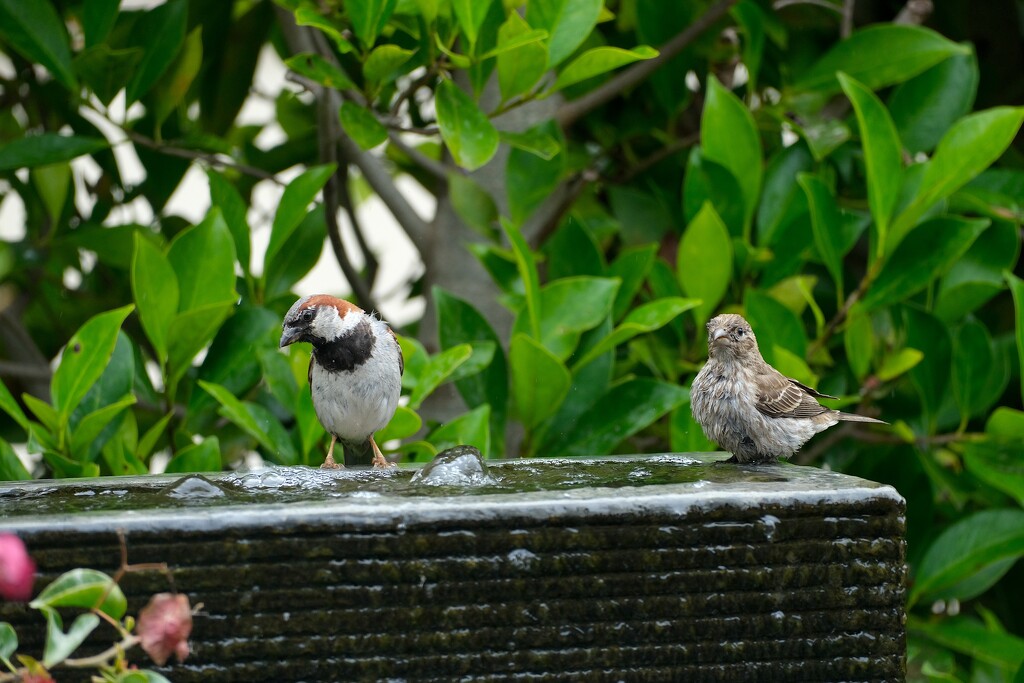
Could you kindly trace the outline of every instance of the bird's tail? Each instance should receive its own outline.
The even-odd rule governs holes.
[[[889,424],[887,422],[873,418],[851,413],[839,412],[837,416],[839,420],[843,421],[868,423]]]
[[[367,438],[364,442],[357,443],[339,440],[344,449],[344,462],[346,467],[361,466],[367,466],[371,465],[374,454],[370,438]]]

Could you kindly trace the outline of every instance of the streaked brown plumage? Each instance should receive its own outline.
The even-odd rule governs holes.
[[[817,398],[832,398],[780,373],[762,358],[750,324],[737,314],[722,314],[707,323],[709,360],[695,378],[691,388],[691,411],[707,437],[733,454],[732,461],[742,463],[772,462],[790,456],[815,434],[843,421],[887,424],[876,419],[831,409],[818,403]]]

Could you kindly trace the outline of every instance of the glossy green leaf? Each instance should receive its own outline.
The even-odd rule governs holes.
[[[928,600],[934,596],[957,597],[953,589],[959,584],[992,564],[1024,555],[1024,511],[1013,509],[993,509],[978,512],[965,516],[941,533],[931,544],[918,565],[909,598],[910,605],[922,600]],[[992,576],[992,583],[999,579]]]
[[[9,660],[14,654],[18,647],[18,640],[16,632],[9,622],[0,622],[0,659],[5,660]]]
[[[693,419],[690,400],[686,400],[673,409],[670,422],[670,447],[673,452],[682,453],[714,452],[719,450],[716,444],[707,439],[701,426]]]
[[[272,259],[266,263],[264,274],[264,296],[266,300],[273,300],[291,291],[292,287],[314,267],[319,260],[327,234],[325,206],[319,203],[304,217],[290,235],[287,244],[276,251]]]
[[[127,611],[127,600],[119,586],[110,576],[93,569],[77,568],[64,573],[43,589],[30,604],[33,609],[64,607],[75,607],[85,609],[95,608],[116,620],[120,620]]]
[[[546,31],[531,29],[528,23],[516,12],[510,12],[508,18],[498,31],[498,47],[506,46],[497,56],[498,80],[503,99],[507,100],[528,92],[546,72],[548,55],[546,46],[541,42],[547,35]]]
[[[617,292],[613,308],[613,320],[617,321],[621,319],[631,307],[649,273],[654,260],[658,245],[646,244],[634,247],[628,247],[620,252],[616,258],[607,268],[607,276],[620,278],[621,284]]]
[[[996,632],[986,627],[975,619],[963,616],[929,621],[911,617],[908,623],[908,629],[912,635],[923,636],[940,645],[978,660],[1014,671],[1024,663],[1024,639],[1009,633]]]
[[[27,167],[36,167],[73,160],[80,156],[94,153],[110,146],[106,140],[101,138],[72,135],[62,135],[54,133],[44,133],[20,138],[5,143],[0,149],[0,172],[11,171]]]
[[[528,5],[526,19],[532,27],[548,31],[548,67],[555,67],[572,54],[584,41],[596,25],[603,4],[601,0],[532,0]]]
[[[38,420],[50,433],[51,438],[55,438],[62,429],[60,417],[57,411],[49,404],[28,393],[23,393],[22,398],[26,406]],[[39,426],[30,423],[29,427],[30,431],[30,442],[35,433],[35,428]]]
[[[544,244],[542,249],[547,267],[547,280],[554,281],[562,278],[578,276],[603,276],[605,272],[603,250],[584,222],[579,220],[566,220]]]
[[[818,176],[800,172],[797,176],[797,181],[805,193],[810,211],[812,229],[816,248],[836,286],[838,299],[842,301],[844,292],[843,259],[844,253],[840,228],[841,218],[834,195]]]
[[[364,79],[371,84],[380,84],[392,81],[401,73],[401,69],[410,59],[415,52],[392,44],[385,44],[377,47],[371,52],[363,66]]]
[[[152,103],[150,107],[157,125],[161,125],[167,118],[183,101],[199,71],[203,61],[202,48],[202,27],[196,27],[186,35],[180,50],[163,75],[153,88],[149,98]]]
[[[989,398],[986,394],[988,378],[993,370],[994,362],[991,338],[986,327],[977,321],[969,320],[963,324],[954,336],[953,349],[952,383],[953,393],[962,416],[966,419],[980,412],[987,404]]]
[[[730,235],[739,238],[743,236],[746,219],[743,191],[737,180],[727,168],[720,164],[704,157],[702,148],[698,145],[692,149],[688,157],[683,182],[683,209],[686,220],[691,221],[698,215],[706,203],[710,202],[728,229]],[[792,176],[787,180],[792,187]]]
[[[27,432],[29,428],[29,420],[4,382],[0,381],[0,410],[2,410],[13,419],[23,430]]]
[[[169,328],[178,310],[179,290],[176,274],[169,261],[159,248],[140,233],[136,233],[131,268],[131,286],[141,324],[161,364],[166,363]]]
[[[453,173],[448,176],[449,198],[453,208],[463,222],[482,236],[493,239],[497,234],[498,208],[492,196],[472,179],[460,173]]]
[[[906,373],[915,367],[923,360],[924,354],[920,350],[912,348],[906,347],[886,356],[878,369],[876,374],[881,381],[890,381]]]
[[[229,230],[234,243],[237,260],[241,266],[243,274],[249,275],[251,252],[250,229],[247,218],[247,206],[235,186],[230,183],[223,174],[210,169],[206,172],[210,188],[210,197],[212,206],[218,208]]]
[[[426,398],[455,372],[458,367],[469,359],[473,352],[472,345],[463,343],[449,348],[430,358],[419,374],[418,381],[411,395],[409,404],[411,408],[418,409]]]
[[[974,241],[989,224],[988,219],[968,219],[953,217],[943,217],[930,220],[915,228],[887,259],[879,275],[870,287],[860,304],[868,311],[906,299],[946,272],[950,265],[962,256]]]
[[[335,164],[328,164],[310,168],[290,182],[285,189],[278,206],[272,225],[270,238],[265,259],[265,269],[269,267],[307,215],[310,207],[323,187],[336,170]]]
[[[514,148],[528,152],[546,161],[553,159],[563,150],[564,141],[548,132],[547,126],[538,126],[523,132],[509,131],[499,131],[499,139]]]
[[[68,35],[60,16],[50,2],[25,2],[21,0],[0,0],[0,34],[6,42],[29,61],[44,66],[67,90],[76,91],[77,83],[72,70]]]
[[[544,286],[540,292],[539,342],[562,361],[566,360],[576,348],[581,333],[598,326],[610,312],[619,284],[615,279],[586,276],[576,276],[556,280]],[[528,317],[520,314],[514,326],[514,332],[526,333],[530,331]]]
[[[451,5],[460,27],[469,42],[471,53],[477,41],[480,30],[487,16],[492,0],[451,0]]]
[[[134,73],[143,55],[142,48],[113,49],[104,43],[86,49],[74,57],[74,68],[79,77],[103,105],[108,107]]]
[[[700,300],[675,297],[666,297],[642,305],[632,310],[618,326],[607,336],[602,339],[573,364],[574,371],[580,368],[632,338],[659,329],[684,312],[700,305]]]
[[[82,23],[85,36],[85,44],[87,48],[97,45],[103,42],[115,24],[119,11],[120,0],[87,0],[83,3],[82,14]]]
[[[648,46],[639,46],[631,50],[615,47],[602,46],[590,49],[586,51],[569,63],[558,75],[554,84],[548,94],[559,91],[567,87],[632,63],[653,58],[658,55],[657,50]]]
[[[684,293],[689,297],[702,300],[702,304],[695,311],[696,326],[699,330],[711,316],[724,296],[732,278],[733,266],[732,243],[726,228],[711,205],[706,205],[687,227],[679,244],[676,268],[677,278]]]
[[[258,405],[241,401],[234,396],[225,387],[198,379],[198,384],[221,404],[221,414],[240,428],[266,449],[271,460],[287,465],[296,464],[298,454],[284,429],[268,410]]]
[[[234,303],[238,296],[235,291],[235,254],[234,241],[219,209],[213,208],[201,223],[177,234],[167,252],[167,259],[174,271],[179,285],[178,312],[186,312],[216,304]]]
[[[108,425],[126,409],[137,402],[135,395],[129,395],[122,399],[98,409],[83,417],[73,431],[70,444],[70,452],[84,461],[90,447]]]
[[[176,383],[191,366],[194,358],[205,346],[211,342],[221,325],[233,311],[235,302],[226,302],[206,305],[181,313],[174,318],[168,331],[168,363],[170,383]]]
[[[158,419],[139,439],[133,454],[140,460],[145,460],[152,454],[157,443],[163,435],[165,436],[167,425],[174,416],[173,413],[167,413]],[[148,468],[144,471],[148,472]]]
[[[42,664],[46,667],[52,667],[70,657],[100,623],[100,618],[92,613],[81,614],[76,617],[66,634],[63,630],[63,626],[59,614],[53,608],[42,608],[47,620],[47,632]]]
[[[762,353],[767,361],[772,364],[776,364],[775,349],[780,347],[787,350],[799,358],[805,358],[807,351],[807,338],[801,322],[795,313],[769,294],[750,288],[745,292],[743,301],[744,311],[758,339]]]
[[[989,486],[1013,497],[1019,505],[1024,505],[1024,460],[1020,456],[1018,445],[1024,437],[1024,434],[1011,438],[993,439],[977,442],[970,442],[964,445],[963,460],[966,470],[975,477]],[[999,410],[1009,410],[1003,407]]]
[[[674,384],[646,378],[636,378],[617,385],[602,397],[563,434],[553,452],[537,454],[542,456],[561,457],[608,454],[625,439],[650,425],[689,398],[689,390]]]
[[[1021,239],[1016,224],[997,219],[977,239],[963,256],[955,262],[941,281],[937,290],[935,314],[948,323],[955,323],[1006,289],[1006,282],[1003,276],[1004,271],[1016,264],[1020,253]]]
[[[521,225],[551,197],[562,179],[565,170],[566,158],[565,154],[558,154],[549,161],[531,152],[515,147],[509,153],[506,165],[505,184],[508,199],[509,215],[514,223]],[[553,122],[548,122],[531,129],[531,132],[549,135],[557,141],[561,150],[563,142],[561,133]]]
[[[313,26],[332,39],[340,54],[350,54],[356,47],[344,36],[351,35],[348,31],[342,32],[339,27],[339,23],[332,17],[321,14],[318,7],[311,5],[300,5],[294,11],[295,23],[300,26]]]
[[[173,458],[169,461],[165,470],[166,473],[186,473],[219,472],[223,467],[219,441],[216,436],[208,436],[201,443],[189,445],[177,452]]]
[[[346,0],[345,7],[356,35],[365,48],[372,47],[397,5],[397,0]]]
[[[355,141],[361,148],[368,150],[380,145],[388,139],[388,131],[369,110],[346,99],[339,110],[339,117],[345,133]]]
[[[761,141],[752,115],[745,105],[728,89],[712,76],[708,81],[708,90],[701,121],[701,149],[704,157],[721,165],[729,171],[739,184],[744,201],[744,235],[749,237],[752,218],[757,207],[763,176]]]
[[[113,353],[121,325],[132,310],[131,305],[93,316],[70,339],[61,357],[61,362],[54,374],[51,383],[52,402],[60,415],[62,423],[66,424],[71,414],[91,387],[101,376]]]
[[[797,143],[777,152],[767,165],[762,193],[756,216],[757,232],[756,243],[760,245],[773,245],[782,228],[797,217],[807,212],[806,193],[799,184],[793,182],[793,178],[799,178],[798,174],[812,170],[814,160],[806,144]]]
[[[1016,343],[1018,354],[1019,363],[1018,367],[1024,368],[1024,281],[1007,271],[1005,275],[1006,280],[1010,288],[1014,304],[1016,325],[1015,324],[1016,336]],[[1021,392],[1023,398],[1024,396],[1024,371],[1021,371]]]
[[[853,106],[857,119],[864,152],[868,190],[868,200],[874,222],[876,253],[881,256],[881,249],[885,245],[889,223],[899,195],[902,176],[902,149],[895,125],[884,105],[870,89],[843,72],[838,77],[840,84]]]
[[[935,416],[942,405],[948,389],[952,362],[952,343],[949,328],[934,316],[923,310],[909,306],[904,308],[904,327],[906,331],[906,345],[923,350],[925,356],[921,363],[914,367],[909,373],[924,406],[926,415]]]
[[[465,445],[476,447],[485,458],[491,457],[491,437],[489,427],[491,410],[489,405],[484,404],[441,425],[430,434],[428,439],[439,451],[456,446]]]
[[[539,341],[541,337],[541,305],[539,277],[534,256],[518,227],[512,225],[503,219],[501,223],[506,236],[511,244],[518,272],[523,283],[527,318],[529,322],[530,337]]]
[[[32,475],[26,468],[11,446],[7,441],[0,439],[0,481],[17,481],[32,480]],[[2,648],[2,633],[0,633],[0,648]]]
[[[375,440],[382,446],[389,441],[397,439],[405,439],[414,435],[422,426],[422,420],[416,412],[406,406],[399,406],[388,425],[383,429],[375,433]]]
[[[931,150],[956,121],[970,112],[975,100],[980,76],[976,57],[970,45],[964,44],[969,52],[952,56],[902,84],[894,90],[889,102],[889,110],[904,146],[912,153]]]
[[[441,82],[436,91],[435,102],[438,123],[442,137],[457,164],[468,170],[475,170],[488,162],[498,150],[499,138],[496,129],[469,96],[450,80],[446,79]]]
[[[132,79],[128,83],[126,87],[127,104],[132,104],[148,93],[175,60],[184,42],[187,27],[188,3],[184,0],[171,0],[147,11],[137,23],[134,37],[139,45],[144,49],[144,53]]]
[[[967,49],[926,28],[905,24],[878,24],[861,29],[833,47],[812,66],[794,86],[799,90],[815,90],[825,94],[839,92],[840,86],[836,78],[837,72],[844,72],[873,90],[905,81],[946,59],[955,55],[968,53]]]
[[[1013,140],[1024,120],[1024,108],[998,107],[969,115],[957,121],[941,139],[931,160],[926,163],[922,178],[912,201],[894,220],[886,251],[890,251],[893,245],[898,244],[936,202],[946,197],[975,177],[1000,157]]]
[[[843,337],[844,347],[850,368],[858,380],[862,380],[867,376],[874,353],[875,337],[870,317],[854,308],[854,313],[848,317]]]
[[[556,412],[568,393],[571,382],[571,376],[564,364],[541,344],[524,334],[515,334],[511,342],[509,362],[512,375],[512,392],[517,416],[528,430],[532,430]]]
[[[341,69],[315,53],[300,53],[285,60],[285,65],[294,72],[324,86],[337,90],[346,90],[356,88],[355,84]]]
[[[753,0],[742,0],[734,5],[731,10],[731,14],[736,20],[743,38],[742,43],[742,53],[743,63],[748,73],[748,91],[755,92],[762,61],[765,43],[765,30],[768,20],[764,10]]]

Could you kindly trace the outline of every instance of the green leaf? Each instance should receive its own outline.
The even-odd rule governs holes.
[[[148,93],[176,58],[184,42],[187,27],[188,3],[184,0],[171,0],[146,12],[136,24],[135,36],[144,53],[134,76],[126,87],[126,104],[130,105]]]
[[[241,401],[231,394],[225,387],[198,379],[198,384],[221,404],[221,414],[258,442],[267,452],[268,457],[273,461],[287,465],[297,464],[298,455],[292,442],[278,420],[265,407],[255,404]]]
[[[340,53],[345,54],[351,53],[355,48],[338,27],[338,22],[332,17],[321,15],[318,7],[307,5],[300,5],[294,12],[295,21],[297,25],[315,27],[331,38]]]
[[[956,121],[970,112],[974,103],[979,81],[979,71],[977,61],[970,44],[963,44],[969,52],[952,56],[902,84],[894,90],[889,102],[889,110],[903,144],[912,153],[931,150]]]
[[[631,50],[615,47],[598,47],[587,50],[571,62],[559,73],[553,86],[545,95],[549,95],[570,86],[634,62],[651,59],[659,55],[656,49],[642,45]]]
[[[922,310],[909,306],[904,308],[904,327],[906,331],[906,345],[923,350],[925,355],[924,360],[910,371],[910,377],[918,391],[927,416],[935,416],[942,405],[947,393],[952,363],[952,345],[949,328],[934,316]]]
[[[517,415],[527,430],[532,430],[556,412],[568,393],[571,383],[571,375],[562,362],[544,346],[528,336],[520,333],[514,335],[510,347],[510,356],[509,361],[512,374],[512,391]]]
[[[194,358],[213,338],[221,325],[234,309],[234,302],[207,305],[184,312],[176,316],[168,330],[168,357],[169,379],[170,383],[176,383],[190,367]]]
[[[489,427],[491,409],[489,405],[484,404],[469,411],[440,426],[429,435],[428,440],[439,450],[461,445],[473,446],[479,449],[484,458],[491,457],[491,437]]]
[[[764,358],[773,365],[779,360],[775,357],[775,349],[780,347],[792,353],[798,358],[803,359],[807,352],[807,339],[802,323],[795,313],[774,297],[760,290],[748,288],[744,295],[743,304],[747,318],[757,335]]]
[[[339,117],[345,133],[355,141],[361,148],[368,150],[380,145],[388,139],[388,131],[369,110],[346,99],[339,110]]]
[[[714,77],[709,77],[708,90],[701,121],[701,149],[704,158],[719,164],[729,171],[739,184],[744,202],[744,236],[749,239],[752,219],[757,207],[763,175],[761,141],[752,115],[743,103]]]
[[[602,0],[532,0],[528,4],[526,20],[535,28],[547,31],[549,35],[548,46],[548,67],[555,67],[572,54],[586,39],[591,33],[598,20],[602,6]]]
[[[980,442],[969,442],[964,445],[963,458],[964,465],[968,472],[986,484],[1013,497],[1019,505],[1024,506],[1024,461],[1021,457],[1017,446],[1024,437],[1024,433],[1013,438],[991,439]],[[1010,410],[1005,407],[998,410]]]
[[[32,476],[10,445],[6,440],[0,439],[0,481],[18,481],[31,480]]]
[[[409,404],[414,410],[419,408],[424,400],[439,386],[443,383],[455,372],[457,368],[468,360],[474,351],[470,344],[461,344],[449,348],[430,358],[419,375],[417,384],[411,395]]]
[[[733,237],[743,237],[746,220],[743,191],[734,175],[724,166],[705,157],[701,148],[698,144],[689,152],[683,183],[683,206],[684,216],[687,222],[693,220],[707,202],[711,203]],[[791,176],[788,181],[794,188]]]
[[[841,90],[836,78],[837,72],[844,72],[873,90],[905,81],[946,59],[959,54],[968,54],[969,50],[950,41],[932,30],[907,24],[881,24],[867,27],[854,33],[850,37],[831,48],[795,85],[797,91],[816,90],[823,94],[831,94]]]
[[[387,426],[383,429],[375,433],[375,440],[382,446],[388,441],[407,438],[412,436],[422,428],[422,420],[416,412],[406,406],[398,406],[394,415]]]
[[[219,209],[213,208],[202,222],[177,234],[167,252],[167,258],[173,269],[179,284],[178,311],[182,313],[217,304],[230,304],[235,302],[238,296],[235,291],[235,254],[234,241]]]
[[[836,286],[839,301],[844,300],[843,255],[842,235],[840,228],[842,219],[834,197],[829,189],[821,179],[808,173],[799,173],[796,179],[806,195],[811,217],[811,222],[815,245],[819,254]]]
[[[165,73],[154,87],[149,98],[152,103],[150,107],[157,126],[161,125],[167,118],[183,101],[198,73],[203,62],[202,27],[197,27],[188,33],[181,48]]]
[[[285,65],[294,72],[326,87],[337,90],[357,89],[355,85],[345,72],[333,64],[317,54],[305,52],[295,55],[285,60]]]
[[[679,283],[684,293],[689,297],[700,299],[703,303],[694,311],[697,328],[702,329],[704,324],[715,310],[725,294],[732,277],[733,268],[732,243],[726,228],[710,203],[706,203],[700,212],[687,227],[678,246],[676,272]]]
[[[464,35],[469,40],[470,52],[473,52],[481,29],[489,11],[492,0],[451,0],[452,8]]]
[[[566,155],[558,154],[551,160],[546,160],[539,156],[517,147],[510,150],[506,166],[505,183],[509,208],[509,215],[514,223],[521,225],[552,196],[562,178],[566,163]],[[560,152],[564,141],[555,122],[548,122],[534,127],[530,132],[542,135],[548,135],[557,140]]]
[[[986,407],[989,398],[985,393],[988,378],[994,367],[994,358],[992,347],[992,341],[985,326],[974,320],[969,320],[962,325],[955,335],[953,346],[952,389],[962,416],[965,420],[978,413]]]
[[[165,473],[187,473],[218,472],[223,468],[219,441],[216,436],[211,436],[204,439],[201,443],[190,445],[182,449],[168,462]]]
[[[61,19],[51,2],[26,2],[22,0],[0,0],[0,36],[27,60],[42,65],[69,91],[77,91],[77,83],[72,70],[68,36]]]
[[[134,249],[131,266],[131,286],[140,321],[161,365],[166,363],[169,328],[178,310],[179,292],[177,277],[167,257],[148,238],[137,232],[134,239]]]
[[[548,132],[548,127],[541,125],[522,132],[508,131],[499,131],[499,139],[512,147],[528,152],[546,161],[550,161],[562,152],[564,141]]]
[[[221,174],[211,169],[207,171],[212,206],[218,208],[231,234],[235,247],[235,254],[244,274],[248,275],[250,271],[251,246],[250,237],[250,230],[247,218],[247,206],[236,188]]]
[[[850,368],[858,380],[863,380],[869,372],[874,352],[874,346],[875,338],[871,318],[858,309],[854,308],[847,320],[843,338],[845,351]]]
[[[547,37],[546,31],[531,29],[528,23],[514,10],[498,30],[498,47],[503,49],[497,55],[498,81],[503,100],[507,100],[527,92],[537,83],[547,70],[547,48],[540,41]]]
[[[30,604],[33,609],[64,607],[75,607],[85,609],[95,608],[114,619],[119,621],[127,612],[127,600],[120,587],[110,576],[93,569],[78,568],[66,572],[56,579],[40,592]]]
[[[43,659],[43,666],[52,667],[64,661],[77,649],[100,623],[100,618],[93,613],[80,614],[73,622],[67,633],[64,633],[59,614],[53,608],[42,608],[47,620],[47,633]]]
[[[1024,282],[1008,271],[1005,274],[1005,278],[1010,288],[1015,309],[1016,331],[1016,343],[1019,361],[1018,368],[1024,368]],[[1020,372],[1021,390],[1021,394],[1024,398],[1024,370]]]
[[[85,44],[87,48],[95,46],[103,42],[116,22],[119,11],[120,0],[87,0],[83,3],[82,14],[82,23],[85,36]]]
[[[29,428],[29,421],[14,397],[4,383],[0,381],[0,409],[9,415],[23,430],[27,432]]]
[[[0,172],[16,170],[27,167],[38,167],[72,160],[83,155],[90,154],[109,147],[109,142],[102,138],[71,135],[62,135],[54,133],[43,133],[15,139],[0,146]]]
[[[666,297],[642,305],[632,310],[618,326],[607,336],[602,339],[577,361],[573,365],[574,372],[591,362],[604,353],[641,334],[648,333],[659,329],[684,312],[700,305],[700,300],[675,297]]]
[[[480,110],[470,97],[465,93],[451,80],[445,79],[438,86],[435,97],[436,114],[441,135],[457,164],[468,170],[474,170],[486,164],[496,153],[499,143],[498,133],[487,117]]]
[[[647,427],[687,399],[689,395],[687,389],[670,383],[646,378],[636,378],[617,385],[606,393],[559,438],[557,451],[538,455],[556,457],[566,457],[586,455],[604,455],[610,453],[623,440]]]
[[[316,265],[319,260],[326,237],[326,213],[324,204],[318,204],[301,220],[299,224],[289,235],[287,246],[277,250],[272,259],[266,263],[264,273],[264,299],[270,301],[285,294]]]
[[[650,271],[654,261],[657,248],[656,244],[645,244],[634,247],[628,247],[620,251],[615,260],[608,266],[607,273],[608,277],[617,277],[621,282],[613,307],[613,320],[620,320],[631,307]]]
[[[497,235],[496,226],[498,219],[498,208],[490,194],[470,178],[460,173],[452,173],[448,175],[449,198],[456,213],[463,222],[482,236],[493,239]]]
[[[907,234],[936,202],[946,197],[975,177],[999,158],[1011,143],[1024,120],[1024,108],[999,107],[970,114],[956,122],[941,139],[931,160],[926,163],[922,178],[912,201],[894,220],[888,241],[887,252]]]
[[[930,220],[916,227],[888,258],[877,277],[860,303],[867,312],[908,298],[942,275],[953,263],[963,255],[974,241],[989,224],[988,219],[969,219],[954,217],[943,217]]]
[[[1024,663],[1024,640],[1011,634],[991,630],[976,620],[968,617],[961,616],[931,621],[926,621],[919,618],[911,617],[908,623],[908,629],[912,634],[925,637],[941,646],[966,655],[981,662],[985,662],[1014,671]]]
[[[17,649],[18,645],[18,640],[16,632],[9,622],[0,622],[0,659],[4,660],[8,660],[13,656]]]
[[[893,121],[885,107],[870,89],[844,73],[838,73],[839,82],[854,108],[858,122],[864,152],[868,187],[868,199],[876,230],[875,236],[876,254],[880,257],[885,244],[890,220],[899,196],[902,174],[902,159],[901,144]]]
[[[364,77],[367,82],[373,84],[380,84],[392,81],[400,72],[401,67],[413,56],[414,51],[402,48],[393,44],[385,44],[377,47],[371,52],[363,66]]]
[[[80,460],[85,460],[90,447],[108,425],[128,407],[135,404],[137,400],[134,395],[130,395],[116,402],[93,411],[81,419],[72,434],[70,446],[70,453]]]
[[[372,47],[377,37],[381,33],[397,4],[397,0],[347,0],[345,7],[354,30],[364,47],[368,48]]]
[[[888,382],[906,373],[915,367],[923,360],[924,355],[921,350],[905,347],[885,357],[876,374],[881,381]]]
[[[700,452],[714,452],[719,450],[718,446],[706,438],[701,427],[693,418],[690,401],[686,400],[673,409],[670,424],[670,447],[673,452],[687,453]]]
[[[42,425],[51,433],[51,438],[56,438],[58,433],[62,431],[62,427],[60,423],[60,418],[56,410],[49,404],[27,393],[23,393],[22,398],[25,404]],[[35,428],[39,426],[30,423],[30,441]]]
[[[271,234],[264,262],[265,277],[272,264],[309,212],[309,208],[318,194],[336,170],[336,164],[327,164],[310,168],[290,182],[285,189],[277,208],[271,230]],[[290,251],[295,247],[289,243]]]
[[[546,285],[540,290],[540,336],[536,340],[562,361],[566,360],[575,349],[581,333],[597,326],[610,314],[619,283],[616,279],[585,276],[578,276],[560,279]],[[521,314],[516,321],[513,332],[529,333],[529,319]]]
[[[956,586],[994,563],[1019,558],[1024,552],[1024,511],[1013,509],[996,509],[981,511],[965,516],[941,533],[931,544],[919,563],[909,597],[910,606],[921,600],[929,600],[936,596],[958,597],[955,590]],[[991,577],[991,585],[1001,577]]]
[[[121,325],[133,309],[130,305],[94,316],[81,327],[70,339],[61,357],[61,362],[54,374],[51,383],[51,393],[53,405],[59,413],[62,424],[66,424],[71,414],[95,382],[99,379],[111,358]]]
[[[534,257],[519,228],[502,219],[501,223],[505,234],[512,246],[517,268],[524,287],[526,308],[530,334],[534,339],[539,341],[541,337],[541,306],[539,277]]]

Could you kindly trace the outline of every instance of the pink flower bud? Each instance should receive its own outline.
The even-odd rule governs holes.
[[[31,598],[34,582],[35,564],[29,555],[21,539],[14,535],[7,533],[0,533],[0,597],[12,601],[26,601]]]
[[[163,666],[173,653],[182,662],[189,654],[188,638],[192,627],[192,614],[188,598],[182,594],[161,593],[153,596],[147,606],[140,612],[137,622],[136,631],[141,641],[142,648],[155,663]]]

